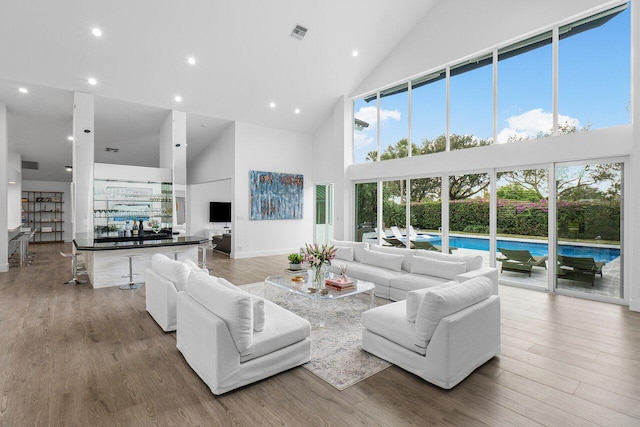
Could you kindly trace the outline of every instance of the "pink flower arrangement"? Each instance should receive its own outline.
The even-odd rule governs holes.
[[[318,268],[324,264],[331,265],[331,261],[335,258],[336,249],[334,245],[329,245],[325,244],[321,245],[315,244],[309,244],[305,243],[305,247],[303,250],[304,262],[308,264],[311,268]]]

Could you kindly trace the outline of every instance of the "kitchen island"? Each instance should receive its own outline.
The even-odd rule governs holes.
[[[73,241],[76,252],[83,254],[88,274],[93,288],[120,286],[129,282],[128,275],[129,270],[127,255],[137,255],[133,259],[133,272],[138,275],[135,282],[143,280],[144,270],[150,266],[152,255],[162,253],[173,259],[176,251],[180,260],[189,259],[197,263],[198,258],[198,246],[208,242],[208,238],[197,236],[162,235],[147,235],[143,237],[135,238],[130,237],[101,239],[88,236],[78,235]]]

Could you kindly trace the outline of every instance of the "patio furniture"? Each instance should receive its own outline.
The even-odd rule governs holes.
[[[384,240],[389,244],[396,247],[404,247],[406,246],[405,242],[401,241],[396,238],[393,238],[383,237],[383,241]]]
[[[427,241],[411,241],[412,245],[417,249],[421,249],[433,251],[442,252],[442,247],[438,245],[434,245]],[[449,248],[449,254],[451,254],[453,250],[457,250],[459,248],[451,246]]]
[[[560,278],[577,281],[589,283],[593,286],[595,281],[595,275],[598,274],[603,277],[602,269],[606,263],[596,261],[591,257],[574,257],[563,255],[558,255],[558,269],[557,276]]]
[[[502,263],[501,272],[505,270],[515,272],[526,273],[531,277],[532,267],[543,267],[546,269],[546,264],[547,256],[539,256],[537,257],[532,255],[529,250],[519,250],[515,249],[498,248],[504,257],[497,259]]]
[[[396,239],[403,241],[407,238],[402,234],[397,226],[391,226],[390,229]]]

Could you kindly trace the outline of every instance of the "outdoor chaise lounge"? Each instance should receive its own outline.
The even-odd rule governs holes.
[[[383,237],[383,241],[384,240],[389,244],[392,246],[399,247],[406,247],[405,242],[401,241],[396,238]]]
[[[543,267],[546,269],[546,264],[547,256],[539,256],[537,257],[532,255],[529,250],[518,250],[514,249],[498,248],[504,257],[497,260],[502,262],[501,272],[505,270],[515,272],[526,273],[531,277],[532,267]]]
[[[598,274],[603,277],[602,269],[605,263],[596,261],[591,257],[574,257],[563,255],[558,255],[558,277],[564,279],[572,280],[589,283],[593,286],[595,281],[595,275]]]
[[[411,241],[411,242],[416,249],[422,249],[426,250],[442,252],[442,247],[438,245],[434,245],[427,241]],[[450,246],[449,249],[449,253],[451,254],[453,250],[457,250],[459,248]]]

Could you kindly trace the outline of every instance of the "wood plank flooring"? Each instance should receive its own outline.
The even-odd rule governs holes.
[[[175,347],[175,334],[162,332],[145,310],[144,288],[130,292],[112,288],[94,290],[88,285],[73,287],[62,285],[70,277],[70,261],[59,256],[59,249],[71,250],[69,244],[30,245],[36,256],[33,265],[0,273],[0,426],[121,426],[334,425],[402,426],[407,425],[525,425],[592,425],[615,426],[640,425],[640,315],[619,306],[501,286],[502,316],[502,352],[452,390],[445,391],[393,366],[341,392],[300,367],[216,398],[186,363]],[[238,284],[256,282],[287,267],[286,256],[231,260],[222,253],[209,253],[208,264],[213,273]]]

